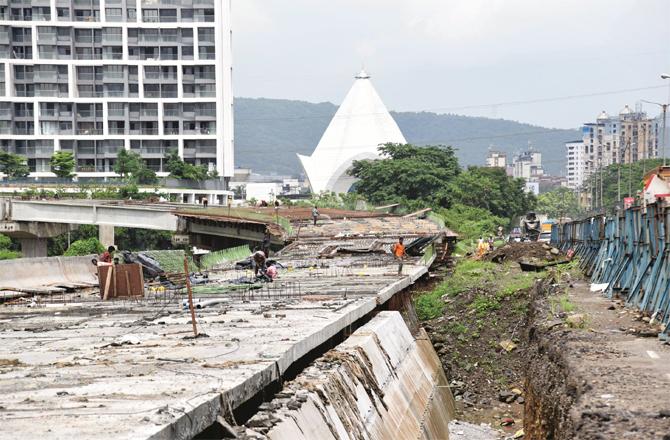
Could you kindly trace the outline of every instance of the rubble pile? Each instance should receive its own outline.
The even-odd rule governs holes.
[[[520,261],[536,262],[545,261],[552,262],[562,257],[562,252],[558,249],[553,247],[547,243],[537,242],[514,242],[508,243],[490,252],[484,256],[484,260],[498,263]]]

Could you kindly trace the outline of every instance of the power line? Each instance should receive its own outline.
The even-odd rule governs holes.
[[[504,101],[496,103],[480,104],[456,107],[445,107],[424,109],[418,112],[448,112],[495,107],[525,105],[585,98],[601,96],[605,96],[666,88],[666,85],[658,85],[656,86],[648,86],[633,88],[589,93],[585,94],[567,95],[555,97],[540,98],[527,100],[508,101]],[[295,120],[301,120],[333,118],[344,118],[348,119],[355,116],[337,116],[329,113],[325,115],[282,117],[240,118],[235,118],[235,120],[240,122],[251,121]],[[372,116],[385,114],[385,112],[358,113],[355,117],[366,116]],[[396,113],[404,113],[400,111],[393,111]]]

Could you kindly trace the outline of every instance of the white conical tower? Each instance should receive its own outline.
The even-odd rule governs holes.
[[[399,128],[391,116],[371,83],[369,75],[363,70],[355,78],[355,82],[336,113],[311,156],[298,155],[309,180],[312,191],[318,193],[325,190],[339,193],[348,191],[355,180],[346,173],[355,160],[379,158],[378,145],[386,143],[407,143]]]

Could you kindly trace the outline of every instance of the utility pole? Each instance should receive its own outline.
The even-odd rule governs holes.
[[[665,168],[666,164],[666,119],[667,121],[666,114],[668,105],[667,103],[662,105],[663,124],[662,125],[662,140],[663,144],[662,148],[663,160],[663,165]]]

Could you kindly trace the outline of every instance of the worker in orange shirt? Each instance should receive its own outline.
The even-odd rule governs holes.
[[[403,261],[406,255],[405,251],[405,247],[403,243],[403,237],[399,237],[398,242],[393,245],[391,249],[395,259],[399,261],[398,271],[398,275],[402,275]]]

